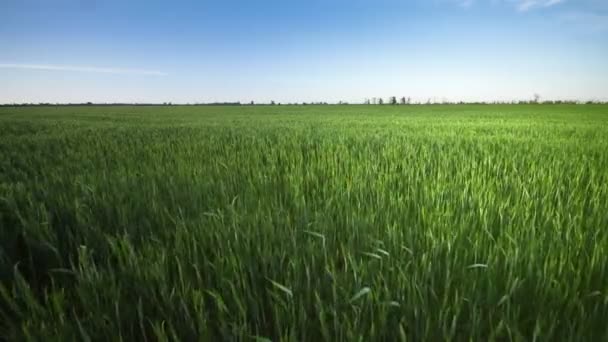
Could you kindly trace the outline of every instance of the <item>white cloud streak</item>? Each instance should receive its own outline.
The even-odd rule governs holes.
[[[466,8],[470,7],[474,4],[474,0],[462,0],[459,4],[460,7]]]
[[[136,69],[114,68],[101,67],[81,66],[54,65],[38,64],[24,64],[4,63],[0,63],[0,68],[13,69],[24,69],[35,70],[56,71],[80,72],[97,73],[118,74],[129,75],[140,75],[161,76],[165,76],[168,74],[160,71]]]
[[[516,3],[517,9],[522,12],[537,8],[546,8],[554,6],[564,2],[566,0],[517,0]]]
[[[556,5],[561,4],[566,2],[566,0],[489,0],[487,1],[494,5],[501,3],[505,3],[509,5],[514,6],[519,12],[524,12],[535,9],[547,8],[552,7]],[[468,8],[473,6],[477,3],[483,2],[484,1],[468,0],[447,0],[456,5],[463,8]]]

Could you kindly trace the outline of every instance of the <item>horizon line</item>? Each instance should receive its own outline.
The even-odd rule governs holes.
[[[456,101],[434,102],[424,102],[394,103],[384,102],[384,103],[338,102],[317,101],[313,102],[218,102],[185,102],[181,103],[165,102],[79,102],[53,103],[48,102],[30,103],[0,103],[0,107],[30,107],[91,106],[193,106],[289,106],[324,105],[331,106],[335,105],[350,106],[393,106],[448,105],[550,105],[569,104],[573,105],[600,104],[604,105],[608,104],[608,100],[545,100],[541,101],[525,100],[501,101]]]

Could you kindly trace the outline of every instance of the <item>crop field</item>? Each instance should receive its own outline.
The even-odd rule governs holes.
[[[249,341],[448,341],[537,340],[608,341],[608,105],[485,105],[333,106],[3,107],[0,112],[0,340]]]

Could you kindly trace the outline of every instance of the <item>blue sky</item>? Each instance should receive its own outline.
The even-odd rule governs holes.
[[[1,0],[0,5],[0,103],[27,102],[165,102],[184,103],[226,101],[287,102],[300,101],[343,101],[360,102],[370,97],[407,96],[420,101],[428,99],[457,101],[530,99],[536,92],[546,99],[608,99],[608,1],[604,0],[308,0],[127,1],[123,0]]]

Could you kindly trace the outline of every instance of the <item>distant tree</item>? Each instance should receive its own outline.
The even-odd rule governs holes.
[[[389,96],[389,104],[391,105],[395,105],[397,104],[397,100],[395,96],[391,96],[390,98]]]
[[[384,103],[382,98],[379,98],[378,101],[378,105],[383,105]]]
[[[270,104],[272,105],[276,105],[275,101],[272,100]]]
[[[251,101],[250,104],[251,105],[253,106],[255,104],[254,101]]]
[[[534,99],[533,102],[535,103],[539,103],[541,96],[539,94],[535,93],[534,95]]]
[[[405,97],[401,97],[400,99],[400,103],[401,105],[405,105],[406,103],[406,99]]]

